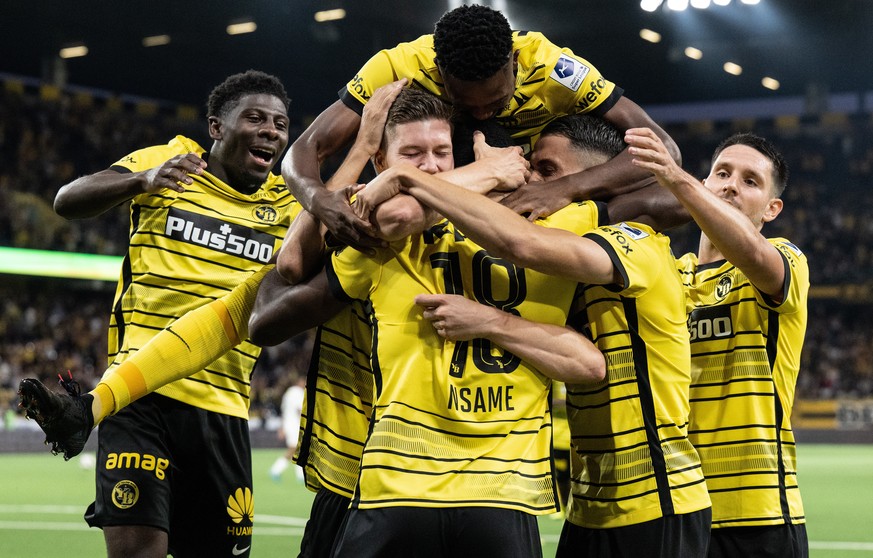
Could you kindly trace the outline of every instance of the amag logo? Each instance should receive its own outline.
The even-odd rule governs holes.
[[[106,470],[121,469],[140,469],[146,471],[153,471],[156,477],[161,480],[165,479],[165,471],[169,464],[169,460],[165,458],[158,458],[149,454],[142,454],[131,452],[125,453],[108,453],[105,465]]]
[[[170,207],[164,232],[169,238],[222,252],[261,263],[267,263],[273,255],[274,240],[271,235],[236,224],[228,223],[218,219]]]

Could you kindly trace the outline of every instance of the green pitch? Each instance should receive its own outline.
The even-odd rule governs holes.
[[[93,469],[84,468],[79,457],[67,463],[47,452],[43,454],[5,454],[0,457],[0,558],[81,558],[105,555],[102,533],[85,525],[82,516],[85,507],[93,498]],[[804,500],[812,556],[818,558],[873,558],[873,445],[804,445],[799,448],[799,480]],[[273,482],[268,475],[269,466],[282,450],[255,450],[254,457],[256,514],[252,557],[296,557],[303,528],[313,495],[295,481],[293,471],[288,470],[280,483]],[[539,520],[545,557],[553,556],[561,527],[561,521],[545,517]]]

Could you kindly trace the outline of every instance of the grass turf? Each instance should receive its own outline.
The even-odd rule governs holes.
[[[96,529],[89,529],[82,518],[85,507],[93,498],[94,470],[82,466],[81,458],[68,461],[46,454],[3,454],[0,459],[0,556],[7,558],[27,557],[32,558],[81,558],[105,555],[102,533]],[[799,479],[807,517],[811,556],[815,558],[873,558],[873,445],[809,445],[799,447]],[[295,481],[293,471],[289,469],[279,483],[273,482],[268,475],[269,467],[282,449],[260,449],[253,454],[256,511],[252,557],[295,557],[312,499],[312,494]],[[543,517],[540,522],[544,556],[553,556],[562,524],[559,520]]]

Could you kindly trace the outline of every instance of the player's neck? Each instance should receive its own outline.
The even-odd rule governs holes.
[[[706,264],[726,259],[719,249],[712,243],[705,234],[701,233],[698,251],[698,265]]]

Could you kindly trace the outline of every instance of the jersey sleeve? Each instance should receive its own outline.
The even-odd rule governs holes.
[[[378,88],[402,78],[407,78],[410,83],[417,82],[426,86],[423,82],[432,81],[436,71],[431,36],[425,35],[410,43],[402,43],[391,49],[384,49],[373,55],[339,93],[340,99],[345,105],[361,114],[364,106]]]
[[[639,227],[635,224],[621,223],[616,225],[601,227],[584,235],[584,237],[593,241],[606,251],[622,279],[622,285],[615,285],[613,290],[626,296],[636,298],[647,292],[654,279],[651,275],[651,270],[659,268],[656,251],[657,247],[651,229]]]
[[[545,64],[549,73],[543,85],[542,99],[555,114],[566,114],[589,113],[600,116],[613,107],[623,93],[622,89],[604,77],[592,63],[574,53],[568,48],[560,48],[538,33],[529,33],[531,43],[527,49],[519,49],[520,59],[529,51],[531,59],[525,61],[527,67],[534,68],[540,63]]]
[[[188,153],[194,153],[200,156],[206,151],[190,139],[178,136],[167,144],[147,147],[137,150],[120,159],[111,165],[110,169],[123,173],[141,172],[158,166],[177,155]]]
[[[604,202],[584,201],[582,202],[574,202],[545,218],[537,220],[536,223],[550,228],[566,230],[580,236],[600,226],[604,226],[608,224],[607,206]]]
[[[779,313],[790,314],[806,307],[809,287],[809,271],[807,258],[797,246],[783,238],[767,239],[779,252],[783,260],[785,271],[785,278],[782,301],[777,303],[756,289],[756,295],[763,304]]]
[[[366,300],[379,282],[382,270],[381,259],[382,251],[378,251],[376,257],[370,257],[352,248],[346,247],[333,252],[325,267],[329,287],[333,295],[341,300]]]

